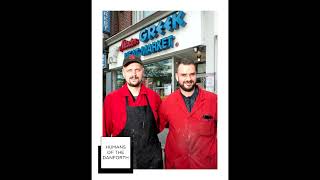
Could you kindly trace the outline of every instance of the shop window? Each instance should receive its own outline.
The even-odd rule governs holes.
[[[205,89],[206,87],[206,64],[204,63],[199,63],[196,65],[197,69],[197,77],[196,84],[200,86],[201,88]]]
[[[166,59],[168,60],[164,60],[148,64],[145,65],[145,73],[144,84],[149,88],[153,90],[159,94],[162,99],[172,93],[172,60],[170,59]]]
[[[119,89],[120,88],[125,84],[125,80],[122,74],[122,69],[118,69],[120,70],[116,70],[115,73],[115,89]]]
[[[143,11],[143,18],[145,18],[149,16],[155,12],[156,11]]]
[[[135,24],[145,18],[156,12],[157,11],[133,11],[132,14],[132,24]]]

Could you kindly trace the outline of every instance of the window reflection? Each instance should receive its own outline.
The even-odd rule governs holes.
[[[125,80],[122,74],[122,70],[120,69],[121,70],[117,70],[116,73],[116,78],[115,89],[118,89],[122,87],[123,85],[124,83],[125,85]]]
[[[161,61],[148,64],[145,65],[145,75],[144,84],[149,88],[153,90],[159,94],[162,99],[172,93],[172,66],[171,59],[166,59],[168,60],[163,60]]]

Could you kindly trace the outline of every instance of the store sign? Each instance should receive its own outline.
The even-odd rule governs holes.
[[[124,40],[122,42],[120,47],[119,48],[120,51],[122,52],[127,49],[130,48],[131,48],[139,44],[139,40],[137,39],[133,39],[133,37],[130,41]]]
[[[102,25],[103,29],[103,33],[110,33],[111,31],[111,11],[103,11],[103,27]]]
[[[102,65],[103,63],[103,68],[106,68],[106,55],[103,54],[103,58]]]
[[[167,30],[171,32],[175,30],[179,29],[180,26],[185,27],[186,23],[183,19],[185,15],[185,13],[181,11],[177,12],[179,13],[175,13],[170,16],[167,17],[165,22],[161,21],[158,22],[157,26],[153,25],[141,31],[139,35],[139,39],[140,41],[145,43],[159,36],[159,34],[164,35],[166,35],[165,34]],[[174,42],[175,36],[171,35],[158,40],[153,42],[149,44],[143,46],[139,48],[134,49],[125,53],[124,56],[126,58],[130,55],[140,56],[144,56],[149,55],[153,53],[159,52],[166,49],[173,48],[174,46]]]
[[[131,51],[129,51],[124,54],[125,58],[126,58],[131,55],[140,56],[142,55],[143,56],[149,55],[153,53],[159,52],[166,49],[173,48],[174,46],[174,42],[175,36],[171,35],[167,37],[165,37],[159,40],[141,47],[142,48],[137,48]]]
[[[179,26],[185,27],[186,23],[187,24],[183,19],[185,15],[186,14],[182,11],[179,11],[178,14],[175,13],[170,16],[168,16],[165,22],[159,21],[160,22],[156,25],[158,26],[153,25],[145,29],[140,32],[139,37],[140,41],[145,42],[145,43],[159,36],[159,34],[164,35],[165,35],[166,31],[167,30],[171,32],[172,32],[175,30],[179,29]]]
[[[116,46],[113,46],[109,48],[110,52],[109,53],[108,60],[108,64],[114,63],[118,62],[117,61],[119,50],[120,49]]]

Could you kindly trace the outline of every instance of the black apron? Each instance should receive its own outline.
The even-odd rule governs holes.
[[[161,144],[157,135],[159,131],[158,131],[152,110],[149,103],[147,96],[146,95],[147,102],[147,106],[132,106],[132,107],[128,105],[128,96],[126,96],[126,110],[127,116],[125,128],[119,133],[118,137],[131,137],[131,144],[133,152],[133,169],[162,169],[163,167]]]

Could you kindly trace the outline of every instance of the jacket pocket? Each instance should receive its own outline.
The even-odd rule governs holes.
[[[199,124],[198,129],[199,135],[206,136],[210,136],[214,135],[215,131],[214,133],[215,129],[213,127],[213,121],[201,121]]]

